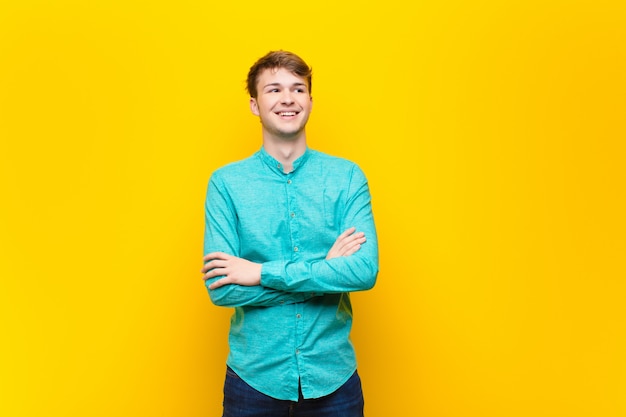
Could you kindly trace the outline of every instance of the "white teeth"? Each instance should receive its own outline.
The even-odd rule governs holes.
[[[280,112],[279,115],[282,116],[295,116],[296,114],[296,112]]]

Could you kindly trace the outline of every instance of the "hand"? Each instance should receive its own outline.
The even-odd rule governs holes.
[[[204,256],[203,260],[205,264],[201,271],[204,275],[204,280],[220,276],[224,277],[209,285],[209,289],[213,290],[222,286],[230,284],[236,284],[244,286],[255,286],[260,284],[262,264],[252,262],[245,259],[229,255],[222,252],[213,252]]]
[[[366,240],[364,233],[362,232],[355,233],[356,229],[355,227],[351,227],[342,233],[333,244],[326,257],[327,260],[343,256],[350,256],[359,250],[361,246]]]

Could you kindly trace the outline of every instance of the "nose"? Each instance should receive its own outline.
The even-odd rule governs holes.
[[[288,89],[284,89],[281,96],[281,103],[284,104],[292,104],[294,101],[292,94],[292,92]]]

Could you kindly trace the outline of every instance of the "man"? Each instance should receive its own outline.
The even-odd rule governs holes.
[[[301,58],[291,52],[277,51],[260,58],[249,70],[247,85],[252,113],[261,119],[263,144],[260,150],[249,158],[222,167],[212,174],[207,191],[203,273],[212,302],[218,306],[234,307],[229,336],[230,350],[224,390],[224,417],[306,417],[363,417],[363,399],[354,350],[349,338],[352,316],[349,292],[369,289],[374,286],[378,270],[378,247],[367,182],[363,172],[352,162],[315,151],[307,147],[305,128],[312,108],[310,68]]]

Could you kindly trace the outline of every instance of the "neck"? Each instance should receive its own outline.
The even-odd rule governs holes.
[[[282,164],[284,172],[288,173],[293,170],[293,162],[303,155],[306,150],[306,136],[303,134],[297,138],[283,139],[277,138],[264,135],[263,140],[263,146],[267,153]]]

